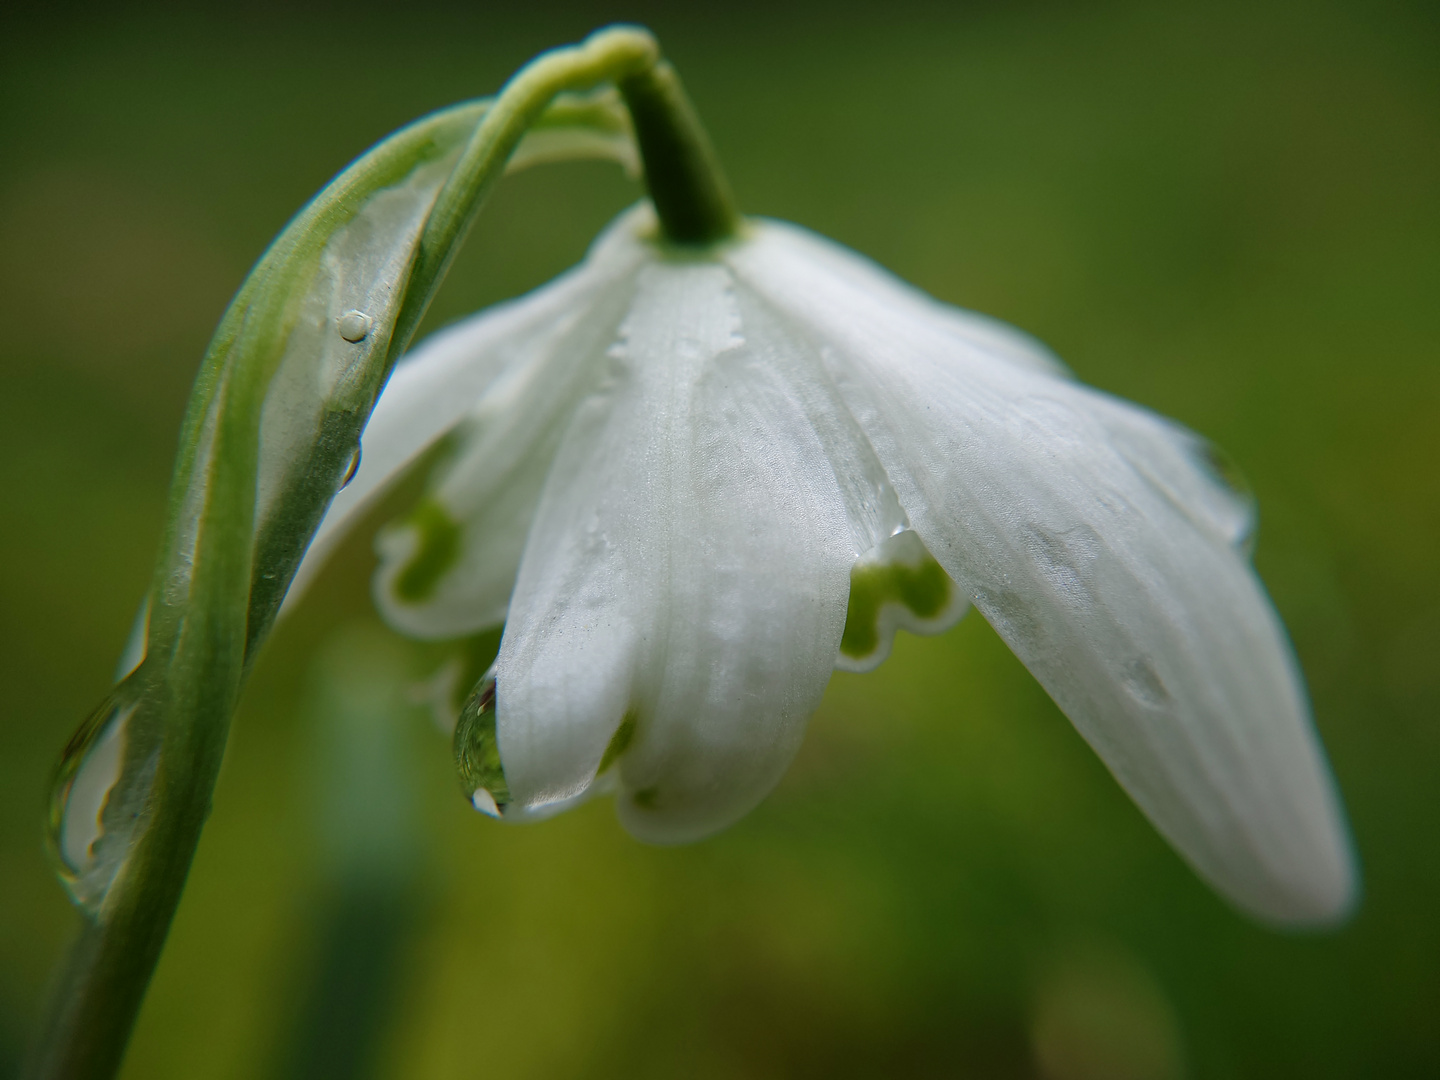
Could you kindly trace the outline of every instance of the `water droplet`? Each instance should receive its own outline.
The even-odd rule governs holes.
[[[1248,501],[1254,498],[1253,489],[1241,469],[1231,456],[1217,444],[1195,436],[1197,456],[1210,474],[1224,487],[1238,497]]]
[[[1157,670],[1149,658],[1141,656],[1131,660],[1122,667],[1121,683],[1137,702],[1147,709],[1158,710],[1166,708],[1169,704],[1171,696]]]
[[[150,600],[148,594],[142,603],[132,624],[131,630],[118,661],[114,677],[118,683],[137,669],[146,656],[150,607]]]
[[[53,784],[47,838],[57,872],[75,902],[91,912],[98,911],[146,825],[152,784],[159,757],[160,731],[148,729],[143,717],[143,667],[122,681],[84,721],[65,749]]]
[[[336,321],[337,329],[341,337],[348,342],[358,343],[364,340],[369,333],[372,325],[372,320],[370,316],[361,311],[352,309],[341,314]]]
[[[1031,526],[1029,530],[1036,568],[1044,574],[1052,588],[1066,597],[1090,595],[1094,587],[1094,564],[1105,547],[1097,532],[1090,525],[1080,524],[1064,530],[1052,530],[1040,525]]]
[[[1253,554],[1258,526],[1258,505],[1252,488],[1238,464],[1219,446],[1196,436],[1195,445],[1196,456],[1201,466],[1218,486],[1230,496],[1232,512],[1231,543],[1246,556]]]
[[[349,485],[354,478],[357,472],[361,462],[361,446],[358,444],[353,452],[343,478],[340,485],[340,490]]]
[[[463,705],[455,728],[453,746],[461,789],[474,808],[493,817],[501,817],[510,801],[510,795],[499,753],[496,732],[496,683],[492,668],[477,684]]]

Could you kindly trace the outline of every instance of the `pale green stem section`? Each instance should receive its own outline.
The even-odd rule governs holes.
[[[164,732],[145,825],[98,910],[90,915],[68,961],[28,1072],[33,1078],[101,1078],[115,1075],[176,908],[206,818],[243,678],[331,498],[389,371],[408,344],[475,216],[526,132],[542,120],[556,95],[610,81],[621,86],[632,109],[643,151],[689,155],[655,170],[668,194],[657,198],[663,231],[678,242],[709,242],[733,233],[738,220],[689,109],[667,114],[683,97],[669,69],[657,84],[658,46],[644,30],[617,28],[595,34],[582,45],[543,54],[514,77],[491,106],[479,102],[434,114],[389,138],[350,167],[293,220],[256,267],[223,317],[201,367],[186,414],[151,603],[145,662],[133,675],[142,698],[135,728]],[[266,399],[330,240],[382,192],[453,151],[466,130],[473,130],[422,225],[390,305],[379,316],[351,372],[317,407],[318,424],[311,445],[287,465],[276,508],[257,524],[262,418]],[[559,107],[548,119],[615,136],[615,109],[593,102]],[[687,183],[699,211],[685,209]]]
[[[440,193],[422,235],[406,299],[396,325],[392,350],[396,356],[407,346],[432,297],[493,185],[499,180],[505,164],[526,132],[560,91],[585,89],[603,80],[617,81],[657,64],[660,49],[650,33],[623,27],[598,32],[577,48],[558,49],[541,55],[511,79],[479,126],[451,176]]]

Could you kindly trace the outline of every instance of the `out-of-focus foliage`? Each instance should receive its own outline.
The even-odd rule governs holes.
[[[366,145],[426,110],[492,90],[528,56],[621,16],[648,20],[685,76],[747,211],[792,219],[859,249],[938,296],[1006,318],[1044,338],[1088,381],[1171,414],[1225,446],[1256,488],[1262,512],[1257,563],[1294,637],[1358,839],[1368,894],[1354,923],[1331,937],[1276,936],[1235,916],[1181,865],[983,620],[972,615],[942,639],[904,639],[875,675],[837,675],[792,772],[760,810],[720,837],[686,849],[645,848],[625,836],[602,801],[535,828],[504,828],[470,811],[455,787],[448,744],[420,708],[395,712],[419,800],[415,869],[374,1063],[382,1076],[631,1077],[981,1076],[1120,1077],[1430,1076],[1440,1070],[1433,1011],[1440,989],[1440,423],[1440,24],[1420,4],[1224,4],[1163,13],[1148,5],[919,7],[600,8],[502,18],[484,10],[188,16],[96,13],[0,26],[0,1028],[0,1076],[16,1065],[48,973],[76,919],[43,861],[39,830],[48,770],[75,724],[101,695],[150,571],[182,403],[213,324],[250,265],[293,211]],[[279,1074],[338,935],[316,928],[336,906],[332,770],[347,767],[315,720],[315,655],[369,615],[369,540],[357,537],[267,649],[242,706],[205,841],[133,1045],[127,1077],[233,1078]],[[543,282],[576,260],[595,231],[638,193],[616,169],[586,164],[506,180],[436,303],[432,326]],[[404,645],[417,682],[440,663],[437,652]]]

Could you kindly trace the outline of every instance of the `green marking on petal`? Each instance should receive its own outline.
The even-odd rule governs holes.
[[[453,748],[459,780],[465,796],[472,804],[488,813],[492,804],[495,816],[502,815],[511,798],[499,752],[496,732],[495,679],[486,676],[474,689],[461,711],[454,733]],[[489,797],[477,798],[477,793],[482,791]]]
[[[879,616],[887,602],[903,605],[919,619],[931,619],[940,615],[950,600],[953,586],[947,573],[929,553],[925,552],[919,564],[913,565],[902,562],[858,562],[852,567],[850,596],[840,650],[844,655],[857,659],[872,655],[880,644]]]
[[[628,748],[633,740],[638,719],[638,711],[632,707],[626,711],[622,720],[611,739],[603,755],[597,770],[597,776],[603,774]]]
[[[632,797],[632,802],[638,807],[645,809],[653,809],[658,799],[659,791],[656,785],[636,791]]]
[[[432,596],[440,579],[458,560],[460,553],[461,527],[437,499],[430,497],[421,502],[405,523],[419,533],[419,543],[412,557],[395,579],[394,592],[399,600],[411,603],[422,603]]]

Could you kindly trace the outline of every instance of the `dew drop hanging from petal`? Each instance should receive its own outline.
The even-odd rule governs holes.
[[[145,827],[161,742],[161,731],[146,723],[148,710],[143,709],[144,664],[116,686],[83,723],[64,751],[51,791],[47,846],[59,876],[74,901],[90,913],[98,912]]]
[[[1229,498],[1234,519],[1231,543],[1248,557],[1253,555],[1258,529],[1258,503],[1249,480],[1234,459],[1219,445],[1199,436],[1194,436],[1193,452],[1201,468]]]
[[[492,817],[502,817],[510,801],[510,794],[500,757],[496,734],[496,681],[492,669],[479,682],[464,703],[455,728],[453,746],[460,784],[463,792],[474,808]]]

